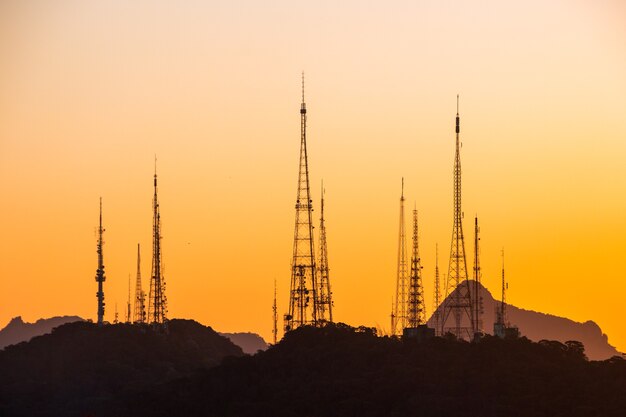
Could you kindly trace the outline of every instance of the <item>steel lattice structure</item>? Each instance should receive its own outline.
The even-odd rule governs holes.
[[[167,321],[167,300],[165,294],[165,281],[162,268],[161,234],[160,206],[158,201],[157,188],[156,159],[155,160],[154,188],[153,205],[153,247],[152,270],[150,284],[148,315],[147,319],[150,324],[166,326]]]
[[[98,284],[98,290],[96,294],[97,298],[97,324],[101,326],[104,322],[105,306],[103,285],[106,280],[104,268],[103,255],[103,247],[104,243],[103,238],[104,229],[102,223],[102,198],[100,199],[99,221],[97,246],[98,264],[95,280]]]
[[[396,286],[396,295],[391,316],[391,335],[400,335],[407,324],[408,282],[408,274],[407,255],[405,227],[404,208],[404,178],[402,178],[402,189],[400,201],[399,228]]]
[[[319,323],[333,322],[332,308],[333,306],[332,296],[329,273],[328,257],[326,233],[326,229],[324,215],[324,200],[325,190],[322,182],[321,199],[321,210],[319,234],[319,262],[317,270],[318,274],[318,285],[319,283],[317,302],[318,306],[317,311]]]
[[[411,328],[416,328],[425,323],[425,310],[424,295],[421,270],[422,270],[421,260],[419,254],[418,227],[418,213],[415,208],[413,211],[413,244],[411,262],[411,269],[409,283],[408,310],[408,316],[407,325]]]
[[[434,286],[433,309],[432,323],[434,327],[436,336],[441,336],[440,319],[440,314],[441,316],[440,307],[441,300],[440,285],[439,263],[438,260],[438,244],[436,244],[436,256],[435,269]]]
[[[306,106],[304,98],[304,74],[302,80],[302,101],[300,109],[301,123],[301,133],[300,156],[298,186],[297,194],[293,252],[291,267],[290,291],[288,312],[284,315],[284,327],[286,333],[303,325],[318,325],[317,292],[318,286],[317,281],[312,218],[312,201],[310,192],[306,137]]]
[[[483,333],[483,319],[482,321],[483,308],[481,290],[481,279],[480,254],[480,238],[479,236],[480,230],[477,217],[475,217],[475,226],[474,231],[475,235],[474,244],[474,265],[473,269],[474,277],[473,285],[474,287],[472,299],[473,301],[473,308],[474,330],[477,333]]]
[[[458,106],[458,95],[457,95],[456,134],[456,148],[454,168],[454,214],[452,238],[447,281],[446,286],[446,298],[442,316],[442,334],[450,332],[458,338],[464,338],[471,339],[474,334],[472,311],[471,292],[468,277],[465,247],[462,223],[463,215],[461,201],[461,175],[460,142],[459,136],[460,130],[460,120]],[[447,325],[451,314],[454,321],[452,325]],[[462,324],[466,318],[467,325]]]
[[[145,302],[145,293],[142,289],[141,267],[140,266],[141,262],[140,253],[140,245],[138,242],[137,249],[137,266],[136,279],[135,294],[133,316],[133,323],[144,323],[146,319]]]

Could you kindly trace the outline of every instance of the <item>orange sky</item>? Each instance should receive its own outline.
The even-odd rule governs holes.
[[[575,1],[390,2],[245,2],[85,1],[30,2],[7,0],[0,7],[0,327],[19,314],[27,320],[69,313],[95,319],[96,226],[99,195],[104,200],[107,319],[112,320],[115,301],[123,312],[129,273],[134,279],[136,244],[141,242],[145,285],[150,269],[152,172],[154,153],[158,154],[164,259],[170,316],[194,318],[221,331],[255,331],[270,339],[273,280],[278,279],[280,312],[286,311],[298,166],[300,71],[306,71],[310,168],[315,208],[319,208],[319,182],[324,178],[330,266],[337,320],[388,328],[391,297],[394,292],[400,177],[405,176],[407,205],[418,204],[427,306],[431,312],[435,243],[440,243],[440,268],[446,271],[452,224],[452,181],[455,97],[460,92],[465,229],[470,253],[472,217],[477,213],[481,219],[483,282],[497,294],[501,247],[506,247],[510,303],[582,321],[595,320],[619,349],[626,350],[626,333],[620,320],[624,317],[626,226],[626,3],[617,0]]]

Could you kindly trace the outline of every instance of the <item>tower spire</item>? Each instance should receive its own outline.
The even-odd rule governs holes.
[[[103,259],[103,247],[104,243],[103,238],[103,234],[105,230],[102,223],[102,199],[100,196],[100,202],[98,236],[97,246],[98,264],[95,280],[98,284],[97,299],[98,303],[97,312],[97,324],[101,326],[104,322],[105,305],[104,298],[103,284],[106,280]]]
[[[273,344],[276,345],[277,341],[278,329],[277,324],[278,326],[277,304],[277,286],[276,279],[274,279],[274,295],[272,311],[273,311],[273,328],[272,332],[273,336]]]
[[[433,323],[435,331],[435,335],[438,336],[440,335],[440,302],[441,304],[440,295],[440,278],[439,274],[438,251],[438,244],[436,244],[436,257],[435,268],[434,291],[433,316]]]
[[[321,209],[319,235],[319,264],[317,269],[318,273],[318,281],[319,285],[318,296],[318,319],[321,323],[328,322],[333,322],[332,311],[333,304],[329,273],[328,257],[326,231],[324,213],[324,205],[325,189],[322,179],[321,192]]]
[[[125,320],[125,323],[130,323],[131,321],[131,276],[129,273],[128,278],[128,289],[127,308]]]
[[[482,334],[483,328],[482,315],[483,311],[481,289],[481,279],[480,254],[479,243],[480,245],[480,238],[479,236],[480,230],[477,217],[475,217],[474,240],[474,266],[473,270],[474,274],[473,281],[474,288],[472,300],[473,302],[474,328],[474,332]]]
[[[506,289],[507,285],[505,280],[504,261],[504,248],[501,252],[502,259],[501,282],[501,302],[496,307],[496,318],[494,324],[494,335],[499,337],[504,338],[506,334],[506,328],[509,326],[506,311]]]
[[[136,323],[144,323],[146,319],[145,304],[145,293],[142,289],[141,269],[140,264],[141,263],[140,256],[140,245],[138,242],[137,249],[137,269],[136,274],[135,297],[134,301],[133,322]]]
[[[416,328],[424,323],[425,311],[425,307],[421,271],[422,267],[419,253],[418,230],[418,212],[415,208],[413,211],[413,245],[411,261],[411,272],[409,284],[408,315],[408,327],[412,328]]]
[[[456,147],[454,167],[454,185],[453,190],[454,214],[451,247],[446,288],[446,297],[442,318],[442,333],[449,331],[458,338],[472,338],[474,334],[474,321],[472,317],[472,311],[471,293],[468,278],[466,257],[462,224],[463,216],[461,201],[461,170],[460,147],[460,119],[458,111],[459,96],[457,94],[456,137]],[[454,324],[446,326],[452,312]]]
[[[157,326],[165,326],[167,321],[167,303],[165,293],[165,283],[163,275],[162,266],[161,238],[160,206],[158,200],[157,176],[156,167],[156,155],[155,157],[154,189],[153,204],[153,252],[148,311],[148,322]]]
[[[393,335],[399,335],[407,324],[407,304],[408,300],[407,293],[407,282],[408,278],[407,269],[407,254],[405,234],[404,203],[404,178],[402,178],[402,189],[400,201],[398,253],[397,262],[396,292],[394,310],[392,313],[392,327],[391,331]]]
[[[297,196],[295,208],[296,212],[293,251],[290,286],[289,309],[284,318],[286,332],[307,324],[317,325],[318,321],[317,288],[318,290],[313,235],[312,210],[312,201],[310,193],[308,162],[306,140],[306,106],[304,100],[304,73],[302,77],[303,98],[300,110],[301,120],[301,133],[299,174]]]

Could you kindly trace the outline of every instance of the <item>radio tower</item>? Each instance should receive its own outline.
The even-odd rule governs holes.
[[[156,158],[155,159],[154,190],[153,203],[153,248],[152,271],[150,285],[148,313],[148,322],[156,326],[161,325],[166,325],[167,319],[167,303],[165,293],[165,283],[162,271],[161,236],[160,207],[158,202],[157,189]]]
[[[460,133],[459,98],[457,94],[456,133],[456,148],[454,168],[454,217],[452,238],[447,281],[446,286],[447,295],[442,318],[442,333],[450,332],[458,338],[466,337],[471,340],[474,333],[473,325],[471,296],[468,278],[464,240],[462,224],[463,214],[461,204],[461,168],[459,131]],[[462,327],[462,320],[466,316],[470,327]],[[452,312],[454,322],[452,326],[446,326]],[[454,291],[451,298],[449,291]]]
[[[133,323],[144,323],[146,319],[145,302],[145,294],[142,289],[141,275],[140,262],[140,244],[138,244],[137,249],[137,269],[136,278],[135,297],[133,317]]]
[[[318,319],[321,323],[328,322],[333,322],[332,311],[333,302],[332,301],[332,295],[329,277],[329,273],[327,247],[326,232],[324,216],[324,198],[325,190],[322,181],[321,200],[320,235],[319,240],[320,249],[319,256],[319,267],[317,267],[319,288],[318,295]]]
[[[474,230],[475,234],[474,245],[474,266],[473,270],[474,274],[474,293],[472,300],[474,301],[473,306],[474,328],[475,334],[482,334],[483,330],[482,314],[483,310],[481,290],[481,272],[479,252],[480,253],[479,247],[480,237],[479,238],[480,229],[478,225],[478,218],[475,216],[475,226]]]
[[[98,266],[95,279],[98,284],[97,299],[98,303],[97,312],[97,325],[102,326],[104,322],[105,305],[104,298],[103,284],[106,280],[103,259],[103,234],[105,230],[102,225],[102,199],[100,196],[100,211],[99,218],[98,239],[97,244]]]
[[[277,302],[277,298],[276,279],[274,279],[274,292],[273,309],[272,307],[273,315],[273,344],[276,345],[277,341],[278,329],[278,325]]]
[[[434,289],[433,322],[436,337],[440,335],[440,309],[439,311],[440,303],[440,282],[438,262],[438,244],[436,244],[436,259],[435,272]]]
[[[293,330],[303,325],[318,325],[317,282],[313,234],[312,211],[312,200],[310,194],[306,139],[306,107],[304,99],[304,73],[302,79],[302,101],[300,110],[301,120],[301,139],[299,173],[297,197],[295,208],[296,212],[290,288],[289,309],[284,318],[284,324],[285,332]]]
[[[398,248],[396,295],[394,307],[391,318],[391,329],[392,335],[396,335],[401,334],[402,330],[406,327],[407,321],[407,262],[407,254],[405,234],[404,205],[404,178],[402,178],[402,191],[400,201],[399,241]]]
[[[408,315],[408,327],[415,328],[424,324],[425,311],[425,307],[422,280],[421,271],[422,267],[419,255],[418,238],[418,213],[415,208],[413,211],[413,245],[411,261],[411,270],[409,284]]]
[[[131,278],[129,273],[128,280],[128,294],[127,305],[126,318],[125,322],[130,324],[131,320]]]
[[[505,282],[504,263],[504,249],[502,249],[502,264],[501,283],[502,287],[501,292],[501,301],[499,305],[500,306],[496,306],[496,319],[494,325],[494,335],[499,337],[504,338],[506,333],[505,329],[509,326],[506,311],[506,291],[507,283]]]

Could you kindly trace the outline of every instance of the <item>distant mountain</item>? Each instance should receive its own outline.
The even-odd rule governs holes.
[[[191,320],[172,319],[168,324],[168,333],[163,333],[147,325],[118,324],[101,326],[88,322],[69,323],[56,328],[51,333],[36,337],[29,341],[6,347],[0,354],[0,416],[76,416],[99,415],[106,410],[106,415],[120,415],[113,407],[114,400],[120,396],[140,391],[179,378],[184,378],[218,365],[226,356],[243,356],[242,350],[228,339],[219,335],[212,329]]]
[[[256,354],[259,350],[263,351],[266,350],[269,346],[260,335],[254,333],[246,332],[240,333],[219,333],[220,335],[228,338],[235,344],[242,348],[243,352],[247,354]]]
[[[14,318],[8,323],[6,327],[0,330],[0,350],[7,346],[30,340],[31,338],[51,332],[53,328],[57,327],[64,324],[79,321],[83,321],[83,319],[77,316],[58,316],[46,319],[40,319],[33,323],[25,323],[20,316]]]
[[[547,340],[556,340],[562,342],[575,340],[583,343],[588,357],[593,360],[605,360],[621,353],[608,343],[608,337],[593,320],[581,323],[565,318],[524,309],[508,304],[507,309],[508,319],[510,324],[518,327],[522,335],[534,341]],[[500,302],[494,299],[491,293],[482,285],[480,291],[483,307],[483,329],[486,333],[493,334],[493,324],[495,320],[495,311]],[[468,320],[464,318],[461,326],[469,326]],[[442,312],[442,306],[446,303],[445,299],[438,309]],[[474,281],[470,280],[470,285],[473,289]],[[433,325],[431,315],[428,324]],[[455,291],[447,297],[454,297]]]

